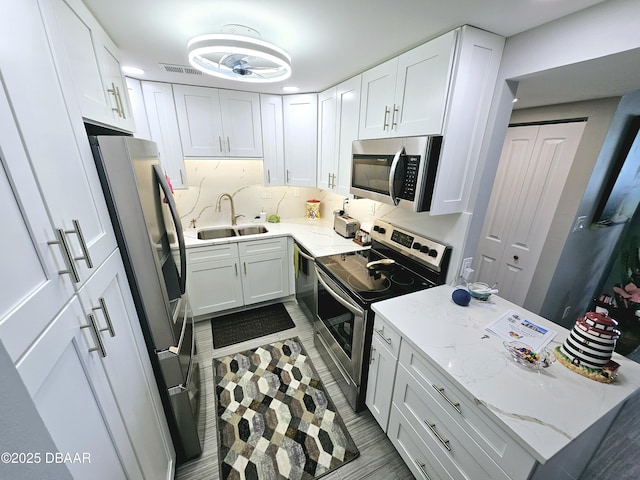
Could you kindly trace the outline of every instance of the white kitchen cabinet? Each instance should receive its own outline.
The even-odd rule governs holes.
[[[183,152],[185,156],[204,157],[242,157],[247,158],[262,157],[262,138],[259,95],[257,93],[226,90],[198,86],[174,85],[173,90]]]
[[[81,0],[41,0],[42,9],[49,35],[52,41],[55,60],[59,67],[61,82],[70,102],[72,95],[79,104],[82,116],[89,121],[130,132],[135,129],[127,88],[121,69],[118,50],[116,46]]]
[[[244,304],[248,305],[284,297],[289,295],[289,272],[292,267],[288,252],[286,236],[238,243],[241,264]]]
[[[187,189],[188,185],[182,148],[172,88],[171,84],[156,82],[141,81],[143,98],[151,139],[157,144],[163,169],[170,179],[173,187],[177,189]]]
[[[134,137],[148,140],[152,140],[147,114],[145,108],[141,81],[130,77],[125,77],[131,106],[132,113],[135,123]]]
[[[457,34],[454,30],[384,63],[362,74],[363,88],[360,109],[361,113],[359,135],[361,139],[391,136],[406,136],[442,133],[446,103],[453,63]]]
[[[357,76],[319,94],[318,99],[318,170],[317,187],[329,190],[340,195],[349,195],[351,176],[351,164],[352,142],[358,139],[361,76]]]
[[[229,243],[223,245],[199,247],[187,249],[187,291],[193,313],[196,317],[242,306],[244,304],[237,243]]]
[[[400,345],[400,336],[387,326],[384,320],[379,315],[374,318],[374,331],[373,335],[365,403],[367,407],[383,430],[386,432],[390,413],[397,359]]]
[[[188,283],[187,288],[194,316],[201,316],[266,301],[290,296],[290,274],[292,267],[288,253],[287,237],[276,237],[191,248],[187,250]]]
[[[283,117],[282,96],[260,94],[263,144],[263,160],[264,186],[276,186],[285,184],[284,130],[283,121]]]
[[[317,114],[318,110],[317,101],[317,94],[283,95],[284,152],[285,158],[285,186],[297,186],[316,187],[317,134]]]

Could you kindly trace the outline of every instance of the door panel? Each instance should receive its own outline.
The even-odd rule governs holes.
[[[508,130],[478,249],[477,279],[492,284],[497,283],[502,297],[520,305],[524,303],[530,285],[585,126],[584,122],[513,127]]]

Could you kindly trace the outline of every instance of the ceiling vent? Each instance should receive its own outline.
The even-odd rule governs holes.
[[[163,64],[159,64],[160,68],[167,72],[172,73],[176,73],[202,76],[203,74],[201,71],[190,66],[186,66],[169,64]]]

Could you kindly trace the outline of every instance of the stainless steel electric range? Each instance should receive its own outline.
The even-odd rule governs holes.
[[[371,232],[372,244],[370,249],[343,254],[325,256],[316,258],[316,277],[315,293],[316,311],[314,321],[314,342],[327,364],[329,369],[355,411],[364,410],[373,327],[374,312],[371,308],[372,303],[445,283],[452,247],[380,220],[375,220]]]

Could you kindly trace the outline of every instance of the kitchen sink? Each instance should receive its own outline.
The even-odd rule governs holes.
[[[197,234],[197,238],[203,240],[219,239],[222,238],[233,237],[237,235],[235,229],[227,227],[214,227],[210,228],[206,228],[199,230]]]
[[[256,226],[248,226],[240,227],[236,228],[238,235],[245,235],[258,234],[267,233],[268,231],[264,226],[258,225]]]
[[[197,233],[197,238],[203,240],[226,238],[238,236],[260,234],[268,233],[268,229],[261,225],[248,225],[250,226],[228,227],[212,227],[200,229]]]

